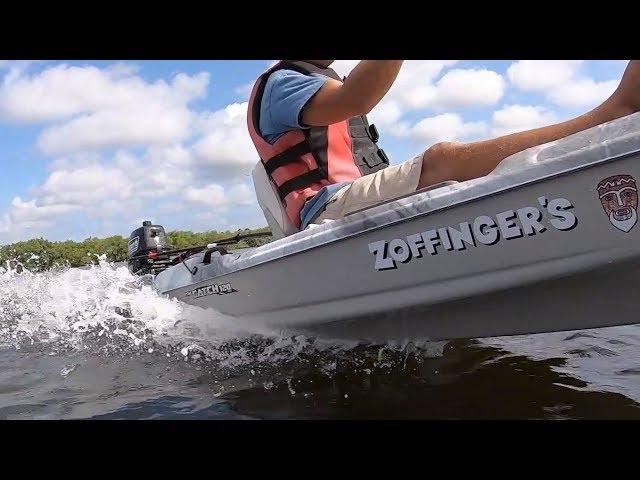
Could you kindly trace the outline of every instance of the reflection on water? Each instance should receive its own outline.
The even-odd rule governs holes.
[[[356,375],[348,369],[328,378],[313,372],[297,372],[292,381],[296,394],[292,395],[286,385],[280,385],[267,395],[258,387],[236,393],[235,410],[241,413],[264,418],[398,419],[640,419],[640,412],[636,403],[620,394],[605,392],[583,391],[585,382],[554,370],[564,362],[559,359],[547,359],[533,360],[492,347],[486,347],[474,342],[452,342],[445,347],[442,358],[419,361],[409,360],[405,367],[369,375],[361,373]]]

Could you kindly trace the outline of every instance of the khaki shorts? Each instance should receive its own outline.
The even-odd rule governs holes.
[[[375,173],[357,179],[336,193],[321,212],[311,223],[320,224],[327,220],[333,220],[341,218],[355,211],[373,206],[373,205],[416,192],[422,169],[422,153],[412,159],[396,166],[390,166]]]

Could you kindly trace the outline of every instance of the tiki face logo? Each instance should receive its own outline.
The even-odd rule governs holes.
[[[605,212],[613,226],[624,232],[628,232],[634,227],[637,222],[637,217],[638,197],[636,185],[636,180],[630,175],[617,175],[606,178],[598,184],[597,189],[600,200]]]

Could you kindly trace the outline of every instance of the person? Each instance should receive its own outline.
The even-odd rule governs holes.
[[[414,158],[393,166],[377,144],[378,132],[366,116],[384,97],[396,80],[404,60],[361,60],[346,77],[341,79],[330,66],[335,60],[281,60],[257,78],[248,104],[247,123],[252,141],[271,179],[276,187],[289,218],[296,228],[303,229],[310,225],[341,218],[352,212],[446,181],[465,181],[489,174],[503,159],[522,150],[556,140],[589,128],[640,111],[640,62],[635,60],[628,63],[617,89],[602,103],[588,112],[563,122],[475,142],[440,142],[430,146]]]

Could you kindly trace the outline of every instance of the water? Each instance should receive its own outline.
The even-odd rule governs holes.
[[[502,338],[400,345],[362,346],[239,328],[232,319],[158,296],[143,279],[132,277],[124,267],[104,264],[90,269],[69,269],[37,274],[0,269],[0,419],[455,419],[640,419],[640,327],[632,326],[594,330]]]

